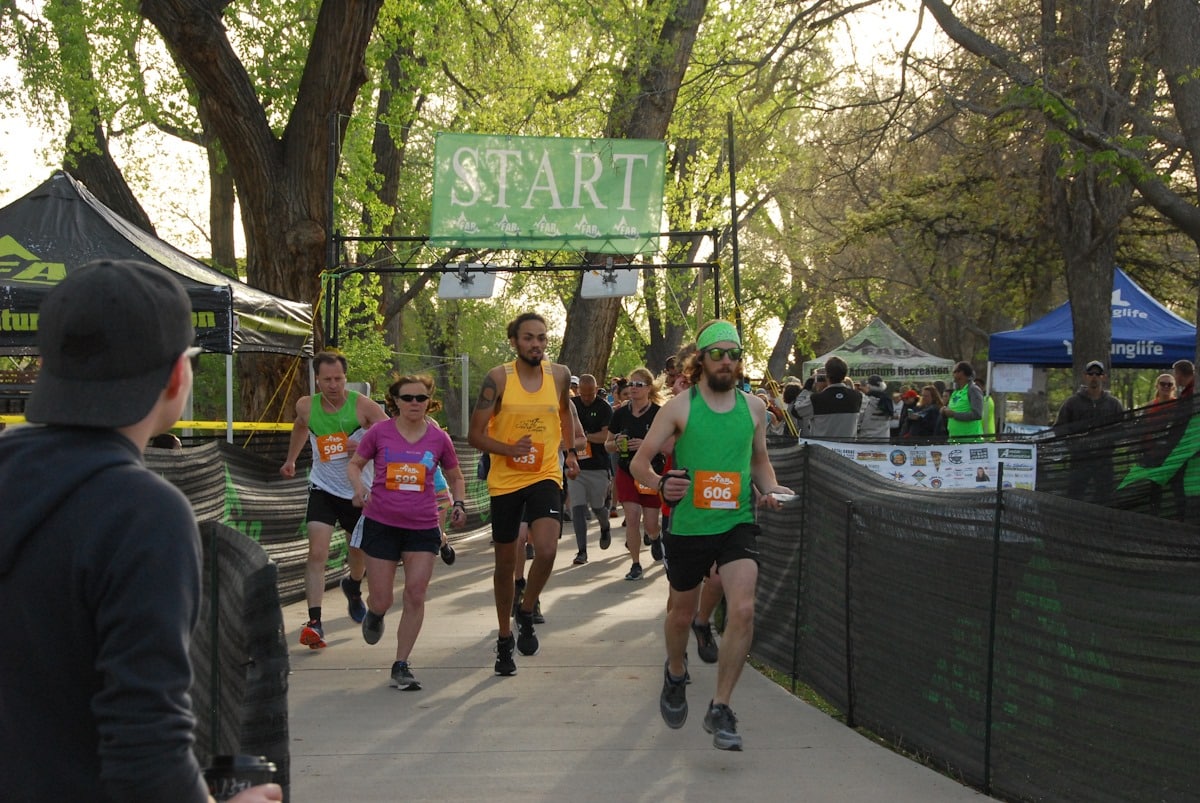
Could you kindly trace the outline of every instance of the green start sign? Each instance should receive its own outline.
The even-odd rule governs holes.
[[[440,133],[436,141],[430,242],[438,246],[527,250],[569,248],[595,253],[634,254],[655,252],[662,225],[662,204],[665,170],[665,144],[656,140],[519,137]]]

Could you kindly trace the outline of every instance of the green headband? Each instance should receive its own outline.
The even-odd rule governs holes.
[[[697,345],[700,350],[705,350],[715,343],[723,341],[731,341],[740,346],[741,341],[736,328],[732,323],[722,320],[718,320],[705,328],[698,337]]]

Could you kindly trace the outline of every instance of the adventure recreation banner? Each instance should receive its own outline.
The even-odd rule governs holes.
[[[1031,443],[945,443],[914,445],[882,443],[831,442],[801,439],[801,443],[820,445],[850,459],[874,472],[903,484],[929,489],[956,488],[995,488],[1000,463],[1004,464],[1003,487],[1035,490],[1037,447]]]
[[[654,140],[521,137],[439,133],[436,140],[430,243],[443,246],[529,250],[568,248],[594,253],[645,254],[659,250],[657,240],[662,227],[662,205],[665,171],[665,143]]]

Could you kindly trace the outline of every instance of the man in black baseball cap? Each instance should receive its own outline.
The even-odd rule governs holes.
[[[1072,434],[1095,428],[1118,420],[1124,412],[1123,404],[1104,388],[1107,371],[1104,363],[1093,359],[1085,365],[1082,384],[1078,391],[1067,399],[1059,409],[1054,425],[1056,432],[1062,434]],[[1067,441],[1070,455],[1067,495],[1072,498],[1100,502],[1110,499],[1114,486],[1112,447],[1105,448],[1093,438],[1087,439],[1080,437]]]
[[[179,418],[192,386],[193,327],[189,300],[176,279],[162,268],[132,261],[99,261],[73,271],[46,297],[39,311],[38,345],[43,363],[25,414],[32,424],[0,433],[0,506],[5,520],[0,532],[0,609],[5,610],[5,647],[0,652],[0,777],[20,780],[20,794],[31,800],[167,800],[200,803],[210,799],[193,751],[189,641],[199,613],[201,553],[198,527],[186,496],[143,465],[142,449],[151,437],[169,429]],[[262,785],[237,795],[238,802],[283,799],[279,785]]]
[[[73,272],[46,297],[39,312],[38,342],[42,365],[25,413],[29,422],[73,426],[118,428],[137,423],[152,409],[180,355],[200,353],[198,349],[189,351],[195,338],[189,299],[177,280],[164,269],[133,261],[101,261],[88,264]]]

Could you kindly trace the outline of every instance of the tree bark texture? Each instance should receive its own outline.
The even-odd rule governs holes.
[[[340,122],[351,113],[358,91],[366,80],[364,54],[383,0],[341,0],[321,4],[296,100],[284,132],[276,136],[248,73],[229,43],[217,5],[207,0],[142,0],[141,13],[154,25],[195,87],[205,120],[224,148],[242,208],[247,248],[246,276],[251,285],[288,298],[316,304],[320,294],[320,275],[326,266],[331,204],[327,184],[331,163],[345,133]],[[238,361],[244,416],[259,417],[275,394],[292,360],[263,355],[248,360],[244,354]],[[303,371],[294,371],[282,405],[286,416],[290,400],[301,394]]]
[[[707,0],[673,0],[659,33],[655,53],[639,74],[627,73],[614,98],[604,135],[611,138],[665,139],[682,81],[688,65],[699,27],[706,11]],[[573,374],[590,373],[602,381],[607,375],[612,342],[615,335],[621,299],[583,299],[578,296],[582,281],[581,275],[575,284],[575,295],[568,307],[566,326],[559,360],[570,367]],[[592,264],[603,264],[604,255],[588,255]]]

